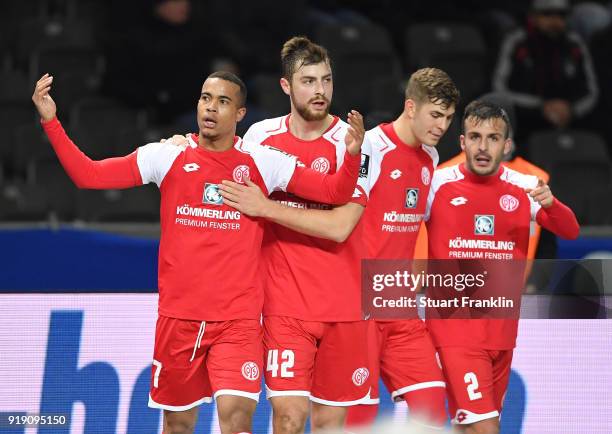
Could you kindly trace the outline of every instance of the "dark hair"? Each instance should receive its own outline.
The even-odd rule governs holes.
[[[290,81],[296,70],[305,65],[317,64],[325,61],[331,65],[331,61],[327,50],[323,47],[310,41],[307,37],[301,36],[295,36],[284,43],[281,52],[281,59],[282,73],[283,77]]]
[[[474,119],[477,124],[487,120],[495,119],[499,119],[503,120],[506,126],[506,130],[504,138],[507,139],[512,136],[512,128],[508,114],[500,105],[488,101],[476,100],[468,104],[464,111],[462,122],[462,131],[465,135],[465,123],[468,118]]]
[[[206,79],[213,78],[217,78],[234,83],[239,87],[239,93],[240,99],[238,102],[239,107],[244,107],[246,103],[247,95],[247,90],[246,86],[242,80],[238,76],[233,73],[226,71],[216,71],[209,75]]]
[[[457,105],[459,101],[460,95],[459,91],[454,83],[447,73],[437,68],[422,68],[412,74],[406,86],[405,95],[406,99],[412,99],[418,103],[429,102],[436,104],[441,104],[444,109]]]

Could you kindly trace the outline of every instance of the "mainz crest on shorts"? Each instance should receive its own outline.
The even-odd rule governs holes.
[[[243,363],[241,370],[243,377],[248,380],[252,381],[256,381],[259,377],[260,374],[258,365],[254,362],[250,361]]]
[[[363,367],[361,368],[356,369],[352,375],[352,379],[353,383],[357,386],[361,386],[365,384],[369,376],[369,372],[367,368]]]

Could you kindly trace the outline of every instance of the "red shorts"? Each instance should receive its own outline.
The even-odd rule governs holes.
[[[246,397],[258,401],[261,383],[260,374],[263,355],[262,330],[259,321],[246,319],[216,322],[191,321],[159,316],[157,321],[149,403],[149,407],[158,408],[174,411],[184,411],[206,402],[210,402],[219,395],[234,395]]]
[[[409,392],[437,387],[445,388],[445,383],[438,358],[430,336],[423,321],[419,319],[411,319],[407,320],[383,321],[369,321],[368,339],[370,347],[378,349],[371,352],[369,364],[372,375],[373,390],[371,404],[379,403],[378,381],[378,372],[389,392],[393,400],[397,402],[403,400],[402,396]]]
[[[266,355],[266,369],[265,374],[267,397],[290,396],[308,396],[311,401],[332,406],[347,406],[356,404],[369,397],[370,383],[367,367],[368,352],[366,343],[367,325],[366,321],[348,322],[324,322],[304,321],[288,317],[270,316],[263,319],[264,337],[264,347]]]
[[[475,349],[463,347],[442,347],[438,349],[447,383],[449,410],[453,423],[460,424],[469,424],[495,417],[499,417],[509,379],[513,350],[495,350]]]

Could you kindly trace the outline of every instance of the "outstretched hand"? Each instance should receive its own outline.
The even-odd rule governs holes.
[[[349,125],[345,139],[345,144],[348,152],[352,155],[357,155],[360,153],[365,133],[365,129],[362,115],[354,109],[348,115],[347,122]]]
[[[525,189],[526,192],[532,197],[534,201],[538,202],[543,208],[549,208],[553,203],[554,197],[550,188],[542,179],[538,179],[538,183],[535,189]]]
[[[44,75],[37,81],[34,92],[32,96],[32,100],[43,121],[49,121],[55,118],[57,110],[56,105],[49,93],[53,79],[48,73]]]

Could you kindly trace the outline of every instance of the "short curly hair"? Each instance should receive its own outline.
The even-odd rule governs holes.
[[[436,104],[441,104],[444,109],[459,104],[460,95],[459,91],[454,83],[447,73],[437,68],[422,68],[412,74],[406,86],[405,95],[406,99],[412,99],[418,103],[429,102]]]
[[[290,81],[294,73],[301,67],[305,65],[317,64],[323,62],[325,62],[331,65],[331,61],[327,49],[310,41],[307,37],[301,36],[295,36],[284,43],[281,52],[281,60],[283,77]]]

